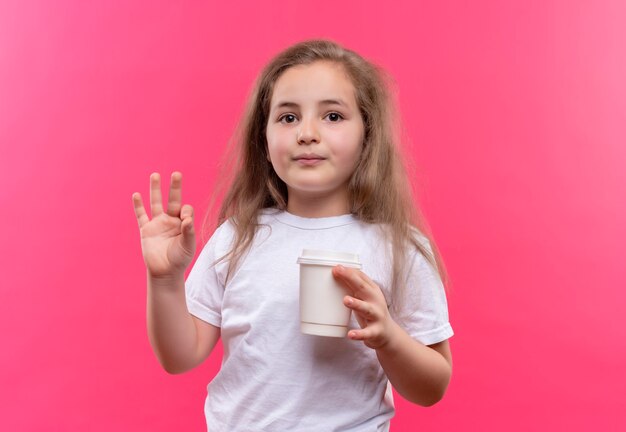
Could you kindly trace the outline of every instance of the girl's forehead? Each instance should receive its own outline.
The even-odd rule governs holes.
[[[275,82],[272,94],[271,102],[272,108],[284,103],[302,104],[327,100],[343,100],[346,104],[356,106],[355,90],[352,82],[342,65],[333,62],[319,61],[311,64],[294,66],[286,70]]]

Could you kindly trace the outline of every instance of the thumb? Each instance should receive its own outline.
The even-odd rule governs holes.
[[[182,246],[187,250],[193,252],[195,249],[195,235],[194,222],[192,217],[188,217],[183,220],[181,225],[182,239]]]
[[[184,205],[181,210],[181,214],[180,216],[182,220],[181,226],[182,238],[182,246],[188,251],[192,252],[192,255],[195,250],[195,241],[194,218],[193,219],[194,214],[192,206],[188,205]]]

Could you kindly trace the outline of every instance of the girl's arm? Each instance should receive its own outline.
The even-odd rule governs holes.
[[[394,322],[395,326],[389,339],[388,343],[376,349],[377,357],[386,374],[393,386],[405,399],[422,406],[432,406],[443,398],[450,380],[452,371],[452,364],[450,348],[447,340],[435,345],[426,346],[413,339],[401,328]]]
[[[333,269],[334,276],[353,292],[353,296],[346,296],[343,303],[353,311],[362,328],[358,330],[352,330],[347,334],[350,339],[363,341],[369,347],[376,350],[377,357],[392,385],[405,399],[423,406],[430,406],[438,402],[444,395],[451,378],[452,368],[451,352],[448,341],[429,346],[424,345],[410,337],[390,316],[382,290],[360,270],[338,266]]]
[[[201,320],[190,314],[187,308],[184,289],[184,274],[171,277],[155,277],[148,274],[147,323],[149,340],[156,355],[163,368],[169,373],[175,374],[187,371],[202,363],[210,354],[220,336],[220,329]]]
[[[150,205],[152,220],[146,213],[140,194],[133,194],[134,207],[140,230],[142,252],[147,271],[147,324],[149,340],[156,355],[165,370],[171,373],[179,373],[191,369],[203,361],[211,352],[220,336],[220,329],[192,316],[188,311],[186,304],[184,282],[185,269],[191,264],[195,251],[195,238],[192,206],[181,204],[182,175],[176,172],[172,174],[167,209],[163,207],[161,192],[160,176],[155,173],[150,176]]]

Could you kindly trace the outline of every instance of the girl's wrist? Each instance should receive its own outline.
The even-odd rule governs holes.
[[[151,287],[174,287],[182,283],[184,286],[184,271],[180,272],[177,271],[172,273],[155,275],[148,271],[147,277]]]

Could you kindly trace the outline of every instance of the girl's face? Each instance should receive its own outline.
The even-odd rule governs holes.
[[[270,111],[266,132],[268,147],[268,158],[277,174],[288,186],[288,211],[304,216],[317,217],[348,213],[348,182],[355,168],[361,153],[364,139],[364,123],[357,105],[354,87],[341,65],[324,61],[318,61],[311,64],[292,67],[286,70],[275,83],[270,105]]]

